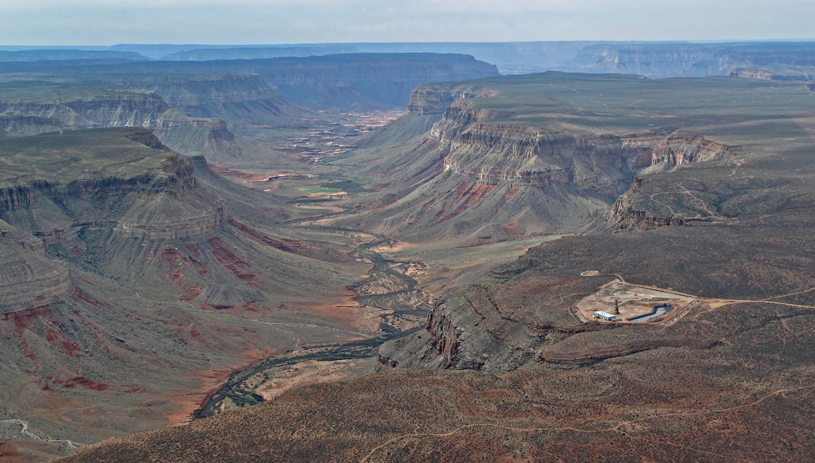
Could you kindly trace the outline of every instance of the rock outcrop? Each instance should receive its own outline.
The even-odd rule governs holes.
[[[771,67],[747,67],[749,68],[737,67],[731,68],[728,75],[732,77],[750,78],[755,79],[779,81],[798,81],[811,82],[815,81],[815,67],[811,66],[773,66]]]

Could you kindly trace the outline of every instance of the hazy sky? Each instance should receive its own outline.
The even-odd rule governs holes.
[[[675,0],[664,2],[657,0],[344,0],[144,0],[119,2],[111,0],[0,0],[0,45],[110,45],[118,43],[188,43],[233,44],[355,42],[596,40],[724,40],[815,39],[815,0]]]

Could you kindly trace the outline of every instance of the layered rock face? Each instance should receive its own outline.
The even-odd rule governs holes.
[[[223,200],[198,186],[192,167],[185,161],[177,157],[162,166],[162,174],[151,180],[144,190],[153,193],[138,199],[121,217],[117,222],[114,230],[118,236],[141,238],[149,240],[166,239],[187,239],[202,235],[218,227],[222,220],[227,219],[227,207]]]
[[[462,130],[461,125],[451,127],[435,126],[433,134],[450,147],[450,153],[444,158],[444,169],[466,176],[474,180],[492,183],[506,181],[539,186],[550,186],[554,184],[572,185],[582,190],[594,190],[604,194],[619,194],[620,185],[626,189],[635,171],[653,164],[653,155],[649,146],[657,137],[585,136],[556,132],[543,132],[534,128],[473,123]],[[466,120],[478,119],[477,115],[457,115]],[[445,116],[445,122],[453,119]],[[461,129],[461,135],[454,136]]]
[[[485,98],[497,95],[496,91],[488,88],[484,88],[483,85],[474,85],[470,87],[458,88],[443,88],[424,86],[419,87],[411,93],[409,102],[407,108],[409,113],[421,115],[430,115],[434,114],[443,115],[450,105],[454,102],[460,99],[471,97]]]
[[[106,127],[134,127],[148,125],[159,118],[161,114],[169,110],[170,106],[154,93],[138,89],[100,90],[88,95],[80,95],[57,102],[34,99],[7,97],[0,99],[0,112],[14,113],[24,116],[41,118],[48,121],[51,126],[56,121],[63,127],[83,128]],[[18,133],[19,136],[30,135],[34,133]]]
[[[657,118],[665,127],[653,123],[640,112],[629,115],[624,101],[600,101],[602,90],[592,90],[590,79],[576,84],[569,81],[573,75],[546,75],[421,86],[413,93],[408,114],[402,119],[406,132],[421,118],[441,117],[424,137],[416,138],[409,152],[401,141],[381,150],[388,155],[372,161],[377,168],[366,166],[372,176],[379,178],[380,185],[405,186],[405,192],[385,202],[365,205],[375,210],[353,220],[409,240],[452,238],[470,244],[557,233],[574,233],[607,211],[618,197],[627,190],[636,176],[669,171],[689,165],[734,155],[740,149],[705,137],[690,130],[680,131]],[[641,78],[624,77],[614,84],[633,87]],[[399,133],[398,122],[385,130]],[[586,102],[600,106],[590,110],[583,106]],[[528,91],[527,97],[516,97],[515,92]],[[613,124],[603,125],[603,119],[611,119]]]
[[[217,227],[227,214],[225,203],[218,197],[197,185],[192,167],[161,144],[157,137],[144,129],[130,129],[119,134],[150,155],[149,168],[134,168],[129,171],[75,178],[58,174],[39,179],[36,173],[27,173],[24,167],[19,168],[21,174],[6,179],[0,191],[0,213],[8,217],[18,218],[28,213],[20,210],[45,210],[42,219],[26,220],[45,242],[66,241],[86,227],[112,227],[118,237],[135,237],[147,239],[178,239],[199,236]],[[42,139],[44,143],[61,136],[70,148],[71,136],[51,133]],[[113,160],[100,159],[98,163],[88,160],[84,163],[98,168],[108,162],[116,163],[115,154]],[[60,210],[82,210],[80,221]],[[111,137],[111,132],[100,132],[101,137]],[[65,169],[71,169],[71,161],[66,161]],[[107,158],[103,150],[98,156]]]
[[[16,136],[28,136],[46,132],[104,127],[144,127],[150,129],[169,147],[186,156],[203,155],[214,161],[220,161],[269,154],[231,133],[225,120],[211,117],[215,113],[230,117],[238,129],[259,120],[269,122],[277,113],[279,117],[288,106],[277,103],[280,99],[275,90],[256,76],[227,75],[208,79],[174,78],[137,78],[117,83],[154,88],[172,98],[173,104],[205,117],[194,117],[169,104],[155,92],[134,87],[59,86],[44,82],[36,82],[0,90],[0,134]]]
[[[0,314],[43,305],[53,302],[56,297],[69,294],[73,289],[70,273],[66,265],[56,260],[47,257],[43,251],[43,243],[35,237],[16,228],[0,219]]]

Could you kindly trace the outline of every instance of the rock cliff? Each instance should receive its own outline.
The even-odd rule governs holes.
[[[655,95],[662,84],[636,77],[613,77],[614,89],[592,86],[593,76],[552,73],[534,76],[496,78],[479,81],[421,86],[412,94],[408,115],[382,131],[379,158],[374,158],[375,147],[366,147],[354,161],[379,183],[380,194],[392,194],[390,201],[360,205],[372,211],[342,221],[348,224],[363,224],[410,241],[449,238],[472,244],[547,234],[576,232],[610,209],[619,195],[627,191],[636,175],[649,175],[736,155],[740,147],[711,139],[685,115],[657,117],[658,109],[637,108],[634,95],[603,100],[603,92],[623,92],[640,85]],[[394,138],[389,142],[387,133],[399,133],[398,125],[403,124],[407,134],[421,121],[435,117],[439,119],[425,135],[408,142]]]
[[[403,106],[409,101],[412,91],[419,86],[431,82],[440,82],[479,78],[499,75],[494,65],[475,60],[471,55],[407,53],[402,54],[349,54],[299,58],[283,58],[254,63],[253,72],[257,72],[267,81],[279,88],[283,97],[290,101],[310,108],[329,109],[358,109]]]
[[[46,242],[65,241],[87,227],[112,226],[117,236],[149,239],[170,238],[189,238],[201,235],[215,228],[226,216],[226,207],[223,201],[198,185],[191,166],[161,144],[153,134],[143,129],[125,129],[120,132],[99,131],[96,147],[87,147],[95,154],[71,159],[88,139],[80,132],[43,134],[39,138],[9,139],[0,146],[3,155],[9,155],[21,143],[28,142],[26,151],[37,150],[28,156],[28,164],[18,164],[11,158],[5,157],[6,172],[0,190],[0,214],[18,221],[24,216],[32,215],[25,222]],[[43,172],[40,166],[53,162],[50,158],[62,159],[60,166]],[[144,157],[141,162],[132,164],[133,151]],[[95,175],[84,174],[83,169],[97,171]],[[48,145],[60,147],[45,153]],[[116,149],[123,149],[125,153],[117,153]],[[39,215],[30,211],[43,211]],[[122,167],[121,162],[130,162]]]
[[[15,113],[21,116],[41,118],[45,124],[52,125],[57,121],[61,127],[83,128],[104,127],[130,127],[147,125],[159,118],[161,114],[170,109],[169,105],[153,92],[135,88],[108,88],[68,87],[45,83],[30,83],[9,88],[5,85],[0,96],[0,113]],[[30,135],[33,133],[21,133],[17,135]]]

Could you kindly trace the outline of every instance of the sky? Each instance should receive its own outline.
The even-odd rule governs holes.
[[[225,44],[294,44],[298,43],[504,41],[615,40],[685,40],[698,41],[725,40],[815,39],[815,0],[673,0],[666,2],[654,0],[245,0],[145,0],[116,2],[109,0],[0,0],[0,45],[84,45],[110,45],[122,43]]]

